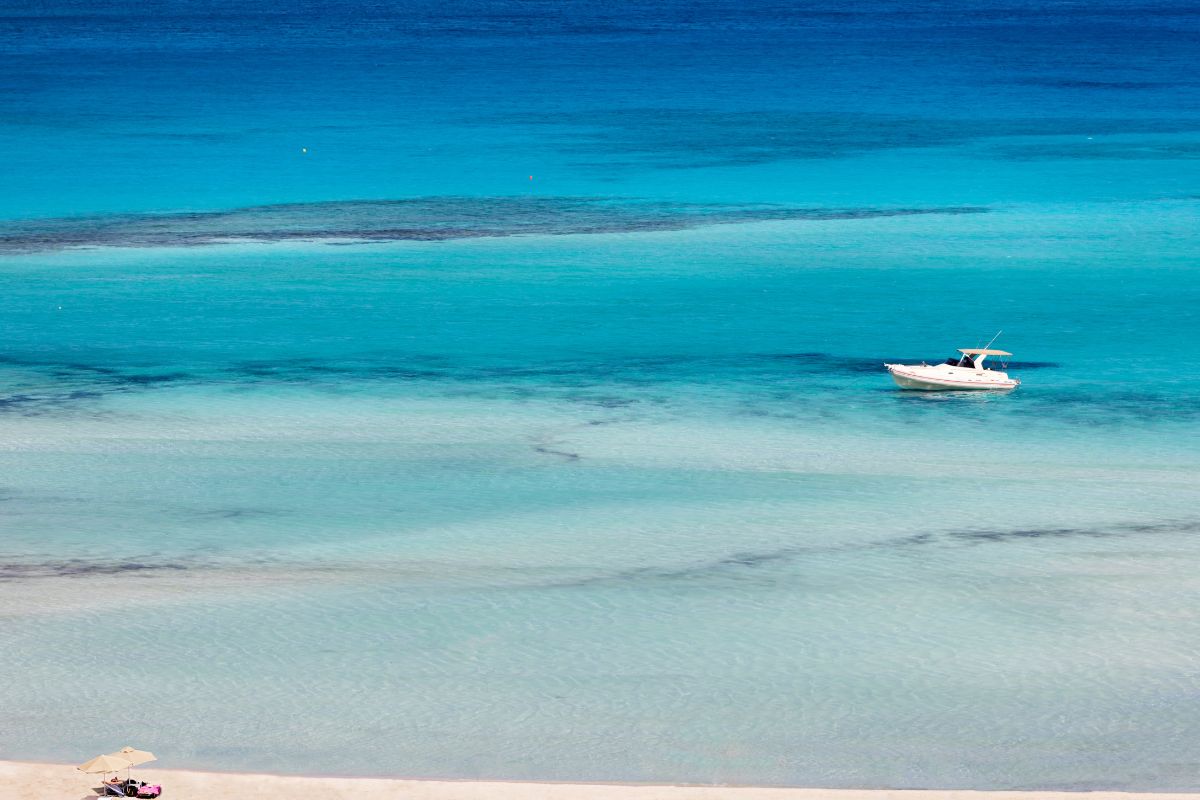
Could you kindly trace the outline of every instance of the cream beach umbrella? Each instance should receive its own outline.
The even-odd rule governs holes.
[[[131,770],[131,767],[157,760],[155,755],[148,751],[137,750],[131,747],[127,746],[118,751],[109,755],[114,758],[123,759],[127,761],[127,770]],[[131,776],[127,773],[127,779]]]
[[[78,766],[77,769],[85,773],[94,774],[100,773],[119,772],[119,770],[127,768],[131,766],[128,760],[120,756],[112,754],[107,754],[98,756],[83,764]]]
[[[114,754],[106,754],[98,756],[83,764],[78,766],[77,769],[83,772],[92,774],[113,772],[130,766],[131,762],[122,756]]]

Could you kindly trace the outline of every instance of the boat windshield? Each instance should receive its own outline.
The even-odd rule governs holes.
[[[945,363],[948,365],[969,368],[974,368],[975,364],[971,357],[967,355],[962,355],[961,357],[953,356],[947,359]]]

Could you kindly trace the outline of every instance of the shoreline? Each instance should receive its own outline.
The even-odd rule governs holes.
[[[1160,792],[1011,790],[839,789],[706,785],[453,779],[432,780],[387,778],[293,776],[271,774],[146,768],[134,770],[140,779],[162,784],[166,800],[209,800],[216,797],[238,796],[239,800],[296,800],[309,797],[324,800],[375,798],[402,800],[660,800],[901,800],[1091,800],[1200,800],[1200,792]],[[0,761],[0,783],[13,787],[23,800],[86,800],[93,795],[101,777],[82,774],[72,765],[40,762]]]

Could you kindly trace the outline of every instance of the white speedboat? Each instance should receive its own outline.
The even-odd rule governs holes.
[[[904,389],[931,391],[995,390],[1011,390],[1019,385],[1020,381],[1009,377],[1007,372],[985,368],[983,364],[988,356],[1009,357],[1011,353],[1001,350],[983,348],[979,349],[959,349],[960,357],[950,357],[946,362],[934,365],[923,364],[917,365],[885,364],[896,384]]]

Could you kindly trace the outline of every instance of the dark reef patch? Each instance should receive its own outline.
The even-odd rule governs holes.
[[[1093,427],[1181,423],[1200,418],[1200,397],[1166,386],[1137,389],[1108,388],[1098,393],[1089,382],[1069,375],[1055,382],[1032,378],[1038,370],[1057,370],[1063,365],[1047,361],[1010,362],[1009,370],[1028,379],[1020,391],[1007,394],[902,392],[893,387],[882,367],[884,362],[920,363],[921,358],[847,355],[814,352],[673,353],[666,355],[598,355],[515,363],[478,362],[430,354],[387,352],[360,353],[332,359],[290,357],[219,363],[138,363],[127,366],[81,361],[76,355],[59,361],[42,355],[23,358],[12,354],[0,360],[8,393],[0,394],[0,415],[33,417],[69,413],[103,413],[105,397],[203,386],[240,391],[272,386],[297,386],[319,391],[401,391],[420,385],[438,391],[486,396],[551,398],[613,410],[649,403],[671,404],[672,388],[701,382],[717,388],[722,402],[732,403],[732,413],[748,416],[837,420],[843,399],[860,408],[873,405],[902,424],[924,424],[934,418],[960,421],[976,418],[987,407],[990,420],[1039,424],[1051,421]],[[928,363],[941,361],[932,352]]]
[[[952,538],[963,541],[981,543],[986,542],[993,543],[1025,539],[1102,538],[1151,533],[1185,533],[1200,530],[1200,522],[1192,521],[1139,523],[1094,528],[1066,527],[1028,528],[1004,530],[993,530],[985,529],[956,531],[949,534]]]
[[[162,386],[198,381],[195,375],[176,370],[167,371],[144,367],[122,369],[106,365],[85,363],[74,360],[58,361],[52,359],[3,356],[0,360],[0,371],[11,371],[7,381],[10,394],[0,396],[0,415],[6,414],[33,417],[74,410],[109,395],[144,391]]]
[[[82,390],[69,390],[71,391],[36,393],[21,393],[0,397],[0,414],[14,414],[31,417],[69,409],[79,406],[83,402],[97,399],[103,396],[103,392]]]
[[[0,563],[0,581],[7,581],[36,578],[79,577],[167,572],[176,572],[191,569],[192,565],[177,561],[153,562],[146,561],[65,559],[32,563]]]
[[[975,541],[1000,542],[1017,539],[1062,538],[1071,537],[1102,537],[1111,535],[1111,532],[1093,529],[1061,527],[1055,528],[1038,528],[1003,530],[973,530],[952,532],[951,536],[960,540]]]
[[[578,461],[582,458],[580,454],[574,452],[556,449],[546,446],[533,446],[534,451],[540,454],[556,456],[560,457],[567,461]]]
[[[147,385],[177,382],[187,380],[192,377],[185,373],[147,374],[133,374],[116,375],[123,382],[132,385]]]
[[[599,585],[645,585],[699,582],[715,580],[774,582],[782,576],[772,569],[809,558],[886,549],[992,546],[1021,542],[1033,547],[1042,541],[1131,537],[1146,535],[1194,534],[1200,531],[1200,520],[1169,520],[1157,522],[1071,527],[1057,526],[1002,529],[985,528],[932,531],[871,541],[840,544],[797,544],[762,550],[741,550],[690,565],[637,567],[572,579],[544,580],[539,568],[529,573],[517,569],[524,579],[518,583],[525,588],[566,589]],[[0,582],[41,579],[122,576],[141,578],[157,574],[201,570],[221,570],[231,567],[281,568],[294,572],[320,573],[354,571],[367,566],[350,563],[296,562],[286,563],[254,556],[241,556],[234,562],[190,556],[159,560],[149,555],[125,558],[77,558],[0,562]],[[257,509],[231,509],[235,514],[221,519],[237,519],[241,510],[256,515]],[[383,568],[407,571],[408,565],[401,563]]]
[[[410,199],[293,203],[215,211],[116,214],[100,216],[13,220],[0,223],[0,255],[99,247],[192,247],[234,242],[276,242],[297,241],[344,242],[439,241],[485,237],[506,237],[526,234],[567,235],[672,231],[712,225],[791,220],[847,220],[937,214],[974,214],[988,210],[977,206],[926,207],[816,208],[766,204],[671,203],[633,199],[618,200],[594,197],[427,197]]]
[[[693,565],[673,568],[647,567],[619,571],[568,582],[550,584],[562,588],[600,584],[686,581],[725,578],[766,577],[759,574],[766,568],[795,561],[807,557],[885,549],[901,549],[937,546],[969,546],[1044,539],[1087,538],[1106,538],[1144,534],[1194,533],[1200,531],[1200,521],[1185,520],[1154,523],[1133,523],[1093,527],[1063,527],[996,529],[972,529],[922,533],[875,541],[837,545],[795,545],[760,551],[742,551]]]

